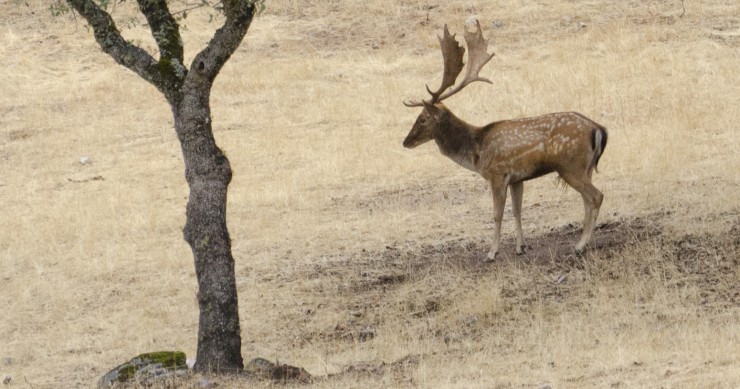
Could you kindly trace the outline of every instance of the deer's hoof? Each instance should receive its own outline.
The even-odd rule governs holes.
[[[486,263],[494,262],[498,253],[498,251],[496,250],[490,250],[483,262]]]
[[[517,246],[516,249],[516,255],[524,255],[526,252],[525,246]]]

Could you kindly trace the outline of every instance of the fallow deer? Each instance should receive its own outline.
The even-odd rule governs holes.
[[[492,82],[477,75],[483,67],[495,55],[487,53],[488,40],[483,38],[479,22],[475,31],[469,32],[466,28],[464,36],[469,52],[467,73],[462,83],[454,85],[464,65],[462,60],[465,50],[450,33],[445,24],[443,36],[439,37],[444,63],[444,71],[441,87],[434,93],[426,86],[431,96],[430,100],[403,102],[408,107],[424,107],[403,143],[405,148],[413,148],[431,140],[436,141],[441,153],[460,165],[481,175],[489,182],[493,197],[494,211],[494,234],[492,246],[487,256],[488,261],[493,261],[499,250],[501,225],[508,186],[511,192],[513,213],[516,220],[516,254],[523,254],[525,249],[521,221],[521,211],[524,181],[536,178],[552,172],[557,172],[562,180],[582,195],[585,211],[582,236],[575,246],[575,252],[579,255],[590,240],[604,195],[591,182],[591,177],[604,151],[607,141],[607,129],[582,115],[574,112],[554,113],[535,117],[494,122],[481,127],[471,125],[455,116],[441,101],[457,93],[470,83],[477,81]]]

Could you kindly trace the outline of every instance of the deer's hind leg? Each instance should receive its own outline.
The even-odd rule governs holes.
[[[581,238],[575,246],[575,252],[578,254],[582,253],[586,245],[589,241],[592,235],[603,199],[603,195],[591,182],[590,178],[587,173],[576,174],[568,172],[559,172],[564,181],[570,186],[581,194],[583,199],[585,212],[583,226],[583,232]]]

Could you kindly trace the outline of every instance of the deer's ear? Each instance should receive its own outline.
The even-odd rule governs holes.
[[[443,113],[442,109],[439,108],[433,104],[430,103],[426,101],[423,101],[424,106],[426,111],[433,117],[436,119],[438,119],[442,117]]]

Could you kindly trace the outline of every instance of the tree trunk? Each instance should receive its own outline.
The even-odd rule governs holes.
[[[186,170],[186,177],[190,190],[186,213],[186,223],[184,229],[184,238],[192,249],[198,285],[199,320],[198,347],[194,370],[202,372],[233,372],[243,369],[243,360],[241,354],[241,341],[234,262],[231,252],[231,242],[226,223],[227,188],[231,180],[232,172],[228,159],[216,145],[212,132],[209,99],[211,83],[191,72],[183,88],[183,99],[173,108],[175,127],[181,144]]]
[[[107,4],[107,2],[91,0],[65,0],[93,26],[95,38],[101,48],[117,62],[135,72],[162,92],[172,108],[176,130],[184,157],[186,178],[190,191],[186,212],[185,239],[192,249],[198,285],[199,321],[198,348],[194,370],[201,372],[235,372],[243,369],[237,293],[231,244],[226,222],[227,190],[232,174],[228,159],[216,145],[212,131],[209,98],[213,82],[223,66],[240,45],[253,19],[256,0],[220,0],[225,20],[204,49],[196,55],[189,69],[184,66],[184,50],[177,20],[168,9],[167,0],[137,0],[139,9],[146,18],[159,51],[159,61],[147,52],[123,38],[110,15],[98,3]]]

